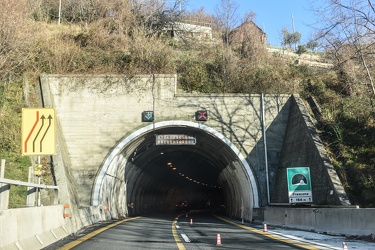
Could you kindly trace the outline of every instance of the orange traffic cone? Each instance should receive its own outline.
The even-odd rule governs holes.
[[[346,242],[343,242],[342,244],[343,248],[341,249],[345,250],[349,250],[348,249]]]
[[[268,231],[267,224],[264,224],[264,228],[263,231],[266,232]]]
[[[216,245],[221,245],[222,243],[221,242],[221,238],[220,234],[217,234],[217,241]]]

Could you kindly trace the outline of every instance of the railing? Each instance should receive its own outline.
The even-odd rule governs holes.
[[[29,182],[25,182],[16,180],[6,179],[4,178],[5,166],[5,160],[3,159],[1,160],[0,179],[0,210],[4,209],[8,209],[9,204],[9,200],[10,186],[13,185],[19,186],[23,186],[27,187],[27,194],[26,205],[27,207],[34,206],[41,206],[40,189],[53,189],[54,191],[53,200],[53,204],[58,204],[58,187],[56,186],[40,184]],[[31,166],[29,169],[29,181],[31,178],[31,174],[33,171]],[[37,195],[37,201],[35,205],[36,197]]]
[[[202,26],[208,27],[212,27],[212,22],[208,22],[200,20],[201,19],[193,18],[183,18],[181,21],[181,22],[186,23]]]

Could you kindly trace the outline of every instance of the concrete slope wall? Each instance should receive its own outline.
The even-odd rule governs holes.
[[[274,187],[272,191],[272,203],[288,203],[288,190],[287,183],[286,168],[299,167],[310,167],[310,171],[312,186],[312,194],[314,204],[323,205],[351,205],[341,183],[327,155],[322,142],[310,117],[301,99],[297,96],[292,96],[288,122],[285,136],[284,143]]]

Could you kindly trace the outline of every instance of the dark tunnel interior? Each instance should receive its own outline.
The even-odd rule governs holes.
[[[140,136],[133,141],[128,160],[125,172],[125,179],[128,183],[127,194],[127,200],[128,204],[134,204],[133,212],[139,214],[151,212],[171,210],[175,209],[175,204],[180,201],[188,201],[191,209],[197,209],[202,207],[219,208],[224,207],[225,201],[225,196],[223,192],[226,182],[219,178],[221,173],[236,157],[224,142],[216,138],[202,130],[179,126],[181,127],[171,127],[161,128]],[[156,141],[157,135],[187,135],[191,138],[195,138],[195,144],[185,144],[187,140],[179,140],[179,145],[169,145],[170,141],[165,142],[157,145]]]

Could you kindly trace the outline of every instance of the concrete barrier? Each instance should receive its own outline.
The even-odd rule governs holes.
[[[275,207],[267,207],[264,212],[264,223],[271,225],[300,229],[329,234],[336,235],[361,236],[375,235],[375,209],[371,208],[297,208]]]
[[[27,250],[40,249],[49,245],[71,234],[70,229],[70,218],[64,218],[64,205],[54,205],[52,206],[22,208],[16,209],[0,210],[0,250],[11,249],[23,249]]]

